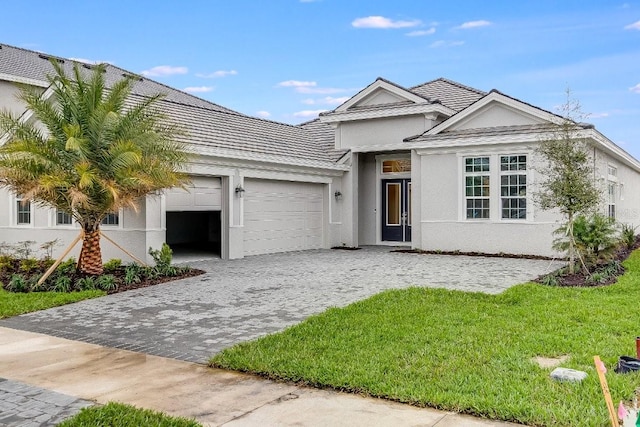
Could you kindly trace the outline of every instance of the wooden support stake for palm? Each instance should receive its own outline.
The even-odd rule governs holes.
[[[103,237],[130,257],[138,263],[143,266],[148,266],[147,264],[136,257],[114,241],[103,233],[104,232],[100,231],[101,236]]]
[[[619,423],[613,402],[610,393],[605,375],[604,365],[598,355],[594,356],[594,361],[596,369],[607,407],[612,427],[619,427]]]
[[[80,233],[72,242],[58,259],[54,263],[44,274],[37,282],[36,287],[38,287],[49,277],[62,261],[77,244],[78,242],[82,240],[84,233],[82,230]]]

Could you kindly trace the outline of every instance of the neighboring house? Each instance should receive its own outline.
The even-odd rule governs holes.
[[[138,212],[125,210],[108,217],[103,227],[105,234],[140,257],[145,257],[149,247],[159,247],[164,240],[174,247],[197,247],[227,258],[240,258],[247,255],[338,246],[403,245],[429,250],[552,255],[552,232],[558,225],[559,215],[536,209],[532,200],[536,178],[534,149],[560,117],[495,91],[486,93],[442,78],[407,89],[380,78],[334,110],[313,121],[294,126],[247,116],[136,75],[134,98],[161,92],[167,95],[160,105],[171,120],[187,129],[185,140],[196,155],[188,168],[193,182],[188,191],[173,189],[141,201]],[[640,211],[640,183],[640,163],[587,124],[579,134],[592,140],[596,177],[605,195],[603,211],[622,221],[637,224]],[[18,203],[18,196],[0,189],[0,243],[33,240],[41,242],[58,238],[66,245],[80,232],[67,215],[48,208]],[[50,56],[1,44],[0,51],[0,106],[21,114],[24,108],[15,101],[16,82],[48,90],[45,76],[52,71]],[[112,65],[106,65],[107,82],[113,82],[130,73]],[[105,257],[127,258],[106,242],[102,243]],[[74,61],[54,57],[70,69]]]

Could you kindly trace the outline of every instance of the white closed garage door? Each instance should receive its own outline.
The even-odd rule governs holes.
[[[178,188],[173,188],[166,190],[166,211],[217,211],[221,210],[222,202],[221,179],[218,177],[191,177],[191,183],[186,189]]]
[[[318,249],[323,247],[323,184],[305,183],[250,179],[246,179],[244,187],[246,191],[244,197],[244,255],[250,255],[310,249]]]

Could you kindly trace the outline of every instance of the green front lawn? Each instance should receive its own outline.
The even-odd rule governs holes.
[[[158,412],[136,408],[132,406],[113,402],[103,406],[96,406],[82,409],[80,413],[58,425],[60,427],[202,427],[196,421],[185,418],[177,417],[172,417]]]
[[[593,362],[593,355],[600,355],[609,369],[607,376],[614,402],[632,397],[634,389],[640,385],[640,374],[619,375],[612,371],[619,355],[635,355],[635,337],[640,334],[640,252],[636,251],[624,264],[627,270],[616,285],[594,288],[555,288],[534,284],[519,285],[497,295],[419,288],[387,291],[344,308],[332,308],[280,333],[228,349],[210,359],[213,366],[251,372],[270,377],[382,397],[422,406],[427,406],[538,426],[589,426],[608,425],[608,415]],[[563,355],[571,356],[562,366],[587,371],[590,376],[580,384],[554,382],[549,376],[551,368],[543,369],[531,360],[535,356],[556,357]]]
[[[100,296],[106,295],[106,292],[97,290],[82,291],[69,293],[61,292],[45,292],[15,293],[6,291],[0,287],[0,318],[4,318],[49,308]]]

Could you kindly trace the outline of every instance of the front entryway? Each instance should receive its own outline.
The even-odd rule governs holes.
[[[381,235],[383,241],[404,242],[411,242],[411,179],[384,179],[382,182],[382,210],[383,215],[382,220],[382,231]]]

